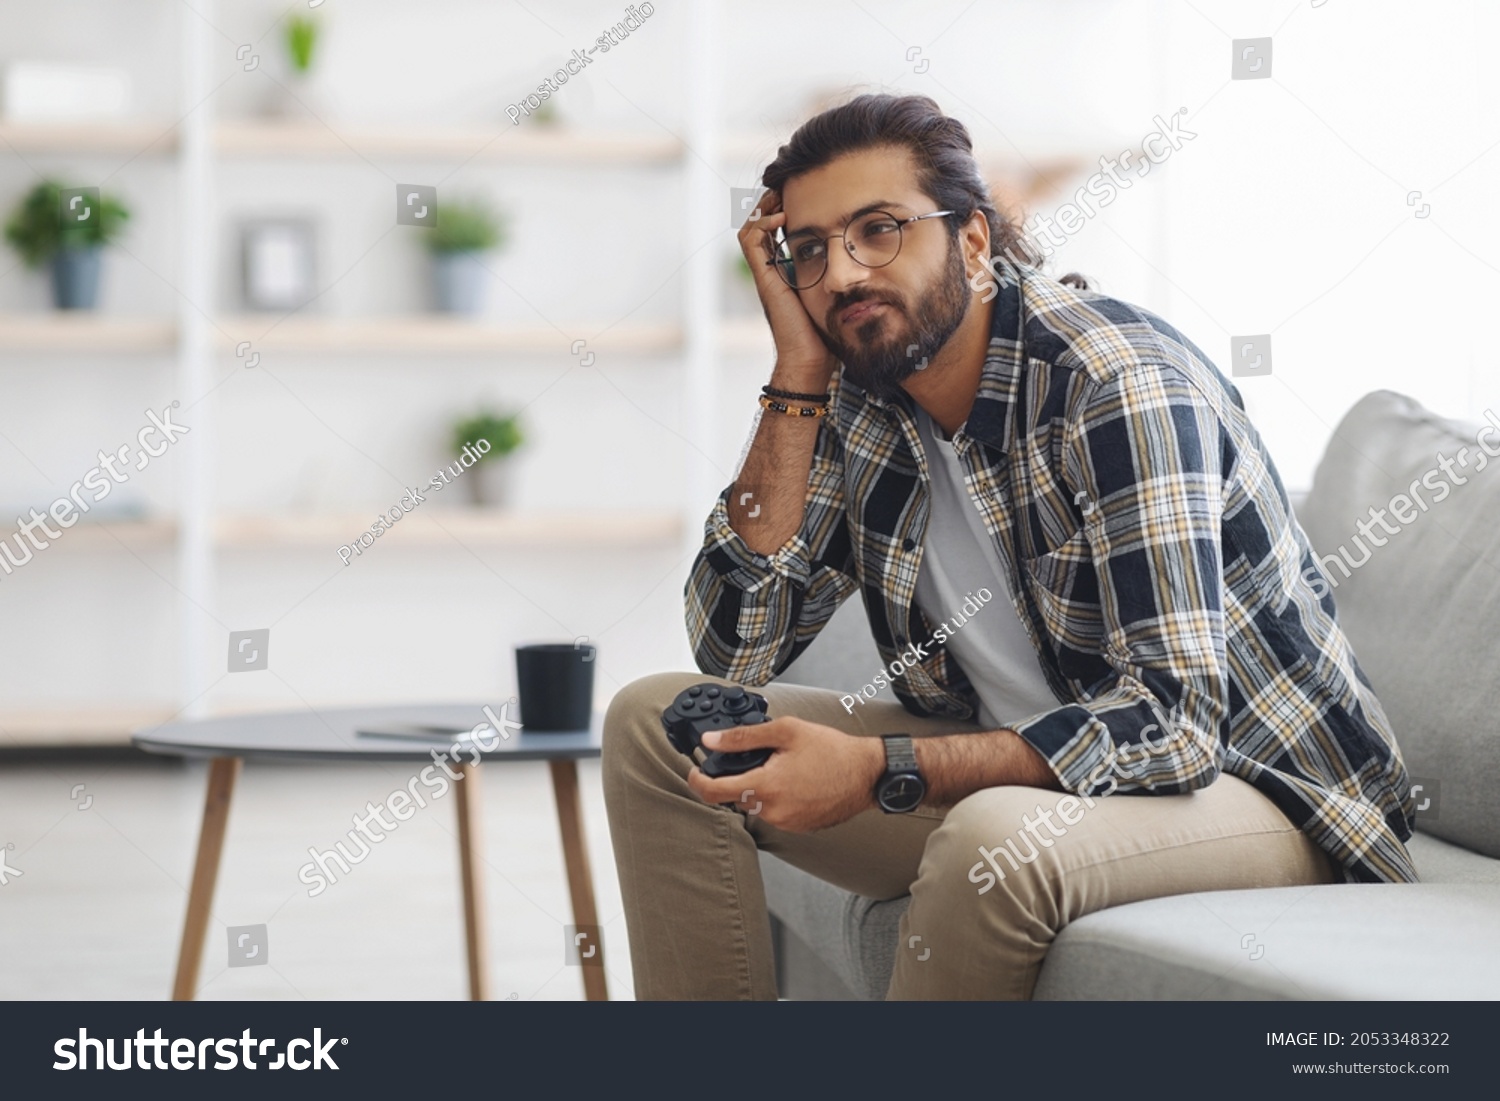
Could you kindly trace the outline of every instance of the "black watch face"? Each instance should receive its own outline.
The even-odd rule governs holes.
[[[883,783],[879,792],[879,801],[885,810],[895,813],[905,813],[916,809],[925,794],[925,785],[919,776],[911,774],[900,774],[890,778]]]

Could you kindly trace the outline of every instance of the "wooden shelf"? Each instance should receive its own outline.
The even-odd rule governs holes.
[[[128,745],[132,731],[169,720],[178,713],[178,709],[166,704],[127,703],[116,705],[73,706],[13,708],[0,706],[0,749],[36,746],[69,746]]]
[[[655,546],[679,540],[683,531],[682,517],[673,512],[654,509],[574,512],[435,507],[423,505],[379,538],[382,543],[412,547],[609,547]],[[220,514],[214,524],[214,543],[224,549],[317,549],[332,554],[370,528],[376,509],[361,512],[319,513],[260,513]],[[67,530],[56,546],[67,548],[144,550],[171,546],[178,534],[178,523],[172,518],[97,522],[83,521]]]
[[[175,320],[147,317],[116,316],[80,310],[58,311],[0,315],[0,354],[31,351],[60,352],[159,353],[174,350],[177,339],[177,326]]]
[[[82,123],[34,123],[0,122],[0,147],[20,153],[163,155],[175,153],[177,148],[176,126],[169,122],[123,120],[119,121]]]
[[[85,517],[72,527],[65,530],[62,537],[54,542],[56,547],[64,549],[105,549],[118,548],[134,551],[143,551],[172,545],[178,535],[177,520],[167,517],[155,517],[135,519],[93,520]]]
[[[720,349],[726,355],[774,355],[775,348],[767,321],[763,316],[725,317],[720,324]]]
[[[277,313],[220,316],[215,323],[222,332],[214,334],[221,348],[232,351],[240,341],[249,340],[256,351],[327,353],[455,355],[479,353],[548,354],[571,355],[571,338],[553,326],[490,322],[440,315],[381,318],[337,318],[293,316],[278,321]],[[72,353],[169,353],[176,349],[178,328],[173,319],[121,317],[85,311],[0,314],[0,355],[21,352]],[[630,355],[675,354],[682,346],[682,330],[678,324],[620,324],[588,340],[589,351]],[[599,322],[579,321],[571,330],[580,334],[598,330]]]
[[[381,126],[286,122],[256,119],[227,120],[214,125],[214,149],[225,157],[396,156],[522,161],[564,164],[672,164],[684,156],[684,145],[676,137],[654,133],[589,132],[563,128],[548,130],[531,125],[515,126],[505,117],[490,125],[462,127]],[[175,123],[141,120],[81,123],[24,123],[0,121],[0,147],[20,153],[67,153],[85,155],[165,155],[177,153],[178,137]]]
[[[383,544],[413,547],[607,547],[654,546],[680,540],[683,530],[682,518],[672,511],[646,510],[556,512],[442,508],[423,505],[397,523],[378,540]],[[225,548],[276,548],[315,549],[336,557],[338,547],[350,543],[371,527],[374,511],[342,514],[266,514],[221,516],[216,525],[216,540]]]
[[[245,120],[222,122],[215,127],[215,148],[223,156],[395,156],[527,161],[566,164],[671,164],[683,156],[683,145],[678,139],[653,133],[586,132],[567,129],[547,130],[525,125],[517,127],[506,117],[491,125],[460,128],[386,127]]]
[[[222,352],[231,354],[241,341],[250,341],[254,351],[308,354],[447,355],[496,354],[571,356],[571,340],[552,326],[477,321],[440,315],[387,318],[291,317],[278,322],[276,313],[220,316],[215,338]],[[17,352],[80,353],[168,353],[175,349],[177,328],[172,320],[115,317],[60,311],[54,313],[0,315],[0,355]],[[587,350],[602,354],[637,355],[671,355],[681,351],[683,334],[679,324],[622,324],[588,340]],[[726,316],[720,323],[720,348],[727,354],[767,354],[775,350],[763,316]],[[581,334],[596,330],[598,323],[582,322],[566,327]]]
[[[572,338],[555,326],[491,322],[439,315],[420,315],[386,318],[332,318],[292,316],[278,322],[276,313],[261,315],[237,315],[218,318],[221,345],[231,348],[248,339],[256,351],[397,354],[525,353],[571,355]],[[639,354],[669,354],[681,349],[681,327],[675,324],[631,324],[616,326],[587,341],[587,350],[602,353]],[[598,323],[580,322],[570,330],[582,334],[598,330]]]

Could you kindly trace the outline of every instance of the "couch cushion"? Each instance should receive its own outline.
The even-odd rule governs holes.
[[[1500,886],[1472,884],[1349,884],[1204,893],[1153,900],[1096,912],[1064,929],[1048,953],[1034,996],[1037,1000],[1500,999]]]
[[[869,1000],[883,999],[889,983],[899,939],[899,922],[909,903],[909,896],[880,903],[850,894],[766,853],[759,854],[770,909],[858,995]],[[1081,969],[1098,964],[1123,975],[1128,967],[1142,966],[1147,957],[1176,961],[1171,937],[1122,942],[1117,961],[1111,938],[1101,929],[1100,933],[1062,934],[1051,952],[1060,954],[1053,976],[1038,990],[1053,998],[1073,997],[1087,973]],[[1419,832],[1407,846],[1425,885],[1487,885],[1500,890],[1500,862]],[[1228,986],[1217,996],[1229,998],[1272,996],[1253,984],[1232,992]],[[1107,911],[1084,918],[1077,925],[1099,922],[1112,929],[1117,918],[1104,919]],[[1189,956],[1187,963],[1175,962],[1170,965],[1187,974],[1197,967]],[[1217,922],[1205,909],[1196,911],[1198,921]],[[1065,947],[1075,938],[1087,948],[1078,952]],[[1329,929],[1315,930],[1315,937],[1325,937]],[[1499,909],[1490,918],[1500,925]],[[1127,914],[1123,927],[1135,926]],[[1498,985],[1488,997],[1500,997]],[[1119,908],[1128,911],[1147,902]],[[1219,894],[1264,894],[1254,891]],[[1347,993],[1327,996],[1363,996]]]
[[[1423,883],[1467,883],[1500,885],[1500,861],[1471,851],[1439,839],[1419,830],[1406,845]]]
[[[1342,420],[1317,469],[1313,489],[1298,514],[1330,581],[1340,621],[1393,726],[1413,784],[1423,784],[1422,801],[1433,800],[1417,818],[1422,829],[1492,856],[1500,856],[1500,817],[1494,810],[1500,773],[1500,663],[1495,614],[1500,607],[1500,459],[1486,455],[1477,439],[1480,428],[1435,416],[1410,398],[1379,390],[1361,399]],[[1466,466],[1451,465],[1454,485],[1440,467],[1439,456],[1452,461],[1467,447]],[[1385,518],[1392,535],[1371,516],[1371,508],[1388,509],[1403,496]],[[1500,451],[1499,416],[1483,440]],[[1385,545],[1376,547],[1356,526],[1362,520]],[[1427,505],[1427,512],[1410,502],[1413,495]]]

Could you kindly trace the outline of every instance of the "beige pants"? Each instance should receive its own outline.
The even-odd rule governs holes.
[[[868,811],[835,827],[805,835],[778,831],[753,815],[701,802],[684,781],[692,764],[668,744],[659,716],[682,688],[716,678],[676,672],[637,680],[616,695],[605,721],[603,760],[605,792],[631,947],[637,998],[648,999],[774,999],[776,995],[769,921],[757,857],[758,847],[820,878],[866,897],[885,900],[911,893],[888,995],[891,999],[1028,999],[1048,947],[1064,926],[1093,911],[1139,900],[1189,892],[1324,883],[1335,879],[1329,859],[1260,792],[1225,774],[1209,787],[1184,796],[1100,796],[1089,806],[1060,792],[1005,785],[976,792],[945,811],[923,809],[901,816]],[[895,703],[865,703],[848,714],[833,691],[774,684],[761,688],[773,717],[793,714],[863,737],[903,731],[917,737],[977,730],[972,724],[917,718]]]

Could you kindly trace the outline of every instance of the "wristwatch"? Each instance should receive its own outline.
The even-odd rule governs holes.
[[[926,793],[926,785],[919,771],[912,738],[904,734],[883,735],[886,764],[885,771],[876,784],[875,795],[878,804],[885,813],[909,813],[919,806]]]

